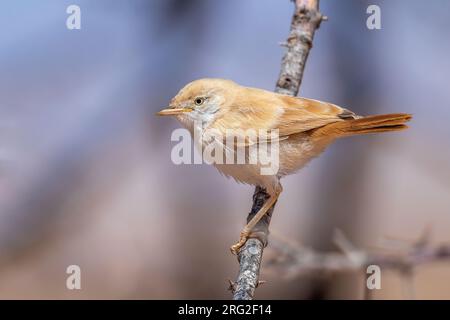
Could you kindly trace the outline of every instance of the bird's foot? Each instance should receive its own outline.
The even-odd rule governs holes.
[[[263,231],[257,231],[257,230],[250,232],[245,230],[241,232],[240,239],[238,242],[230,247],[231,252],[236,255],[244,245],[247,241],[249,238],[253,238],[258,239],[262,243],[264,247],[266,247],[268,242],[267,237],[268,239],[267,234]]]
[[[243,230],[240,235],[240,238],[238,242],[230,247],[231,252],[236,255],[244,244],[245,244],[250,234],[250,232],[245,230]]]

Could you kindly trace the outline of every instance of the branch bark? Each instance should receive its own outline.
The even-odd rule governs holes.
[[[296,0],[294,14],[291,22],[290,33],[284,46],[288,47],[282,61],[280,74],[276,85],[275,92],[288,95],[297,96],[300,87],[307,58],[312,45],[315,31],[319,28],[321,21],[327,19],[319,11],[319,0]],[[264,249],[264,245],[259,239],[253,238],[247,241],[238,254],[238,260],[240,264],[240,269],[236,282],[231,285],[234,300],[253,300],[255,290],[259,282],[259,273]],[[262,187],[256,187],[253,197],[253,206],[247,218],[247,222],[256,214],[269,196]],[[269,233],[269,226],[275,203],[264,217],[256,226],[254,231],[258,231],[267,240]]]

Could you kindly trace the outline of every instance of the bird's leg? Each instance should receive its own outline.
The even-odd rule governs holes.
[[[237,254],[241,247],[245,244],[251,233],[256,224],[261,220],[270,208],[274,205],[278,198],[282,190],[280,185],[279,190],[276,190],[275,193],[270,195],[270,196],[261,208],[242,230],[240,236],[240,240],[235,244],[230,247],[230,249],[233,254]]]

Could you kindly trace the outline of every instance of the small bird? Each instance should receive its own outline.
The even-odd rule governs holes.
[[[261,238],[259,233],[252,234],[252,229],[277,200],[282,190],[280,179],[299,170],[310,160],[318,155],[337,138],[363,134],[403,130],[407,128],[406,122],[412,118],[410,114],[400,113],[365,116],[359,116],[349,110],[330,103],[305,98],[288,96],[260,89],[241,86],[230,80],[206,78],[193,81],[180,90],[167,107],[156,114],[162,116],[174,116],[190,131],[191,135],[197,139],[196,143],[204,146],[212,141],[205,138],[203,134],[206,130],[213,129],[226,136],[229,131],[242,129],[267,130],[277,130],[279,165],[278,171],[271,174],[261,174],[262,162],[239,164],[212,163],[225,176],[232,177],[239,182],[263,187],[270,196],[263,206],[242,230],[239,241],[230,248],[235,255],[250,237]],[[251,141],[247,139],[244,144],[249,151],[251,145],[261,143],[261,140]],[[194,131],[199,131],[200,135],[195,135]],[[269,143],[275,142],[269,139]]]

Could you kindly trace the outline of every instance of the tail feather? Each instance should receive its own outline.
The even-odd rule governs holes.
[[[403,130],[409,127],[405,124],[413,117],[409,114],[396,113],[398,114],[389,114],[369,116],[357,119],[347,121],[342,123],[343,134],[346,135],[363,134],[381,132]]]
[[[404,130],[409,127],[405,123],[409,121],[413,116],[409,114],[398,113],[394,114],[388,114],[368,116],[359,118],[336,122],[325,126],[319,129],[314,135],[320,135],[340,137],[363,134],[384,132]]]

